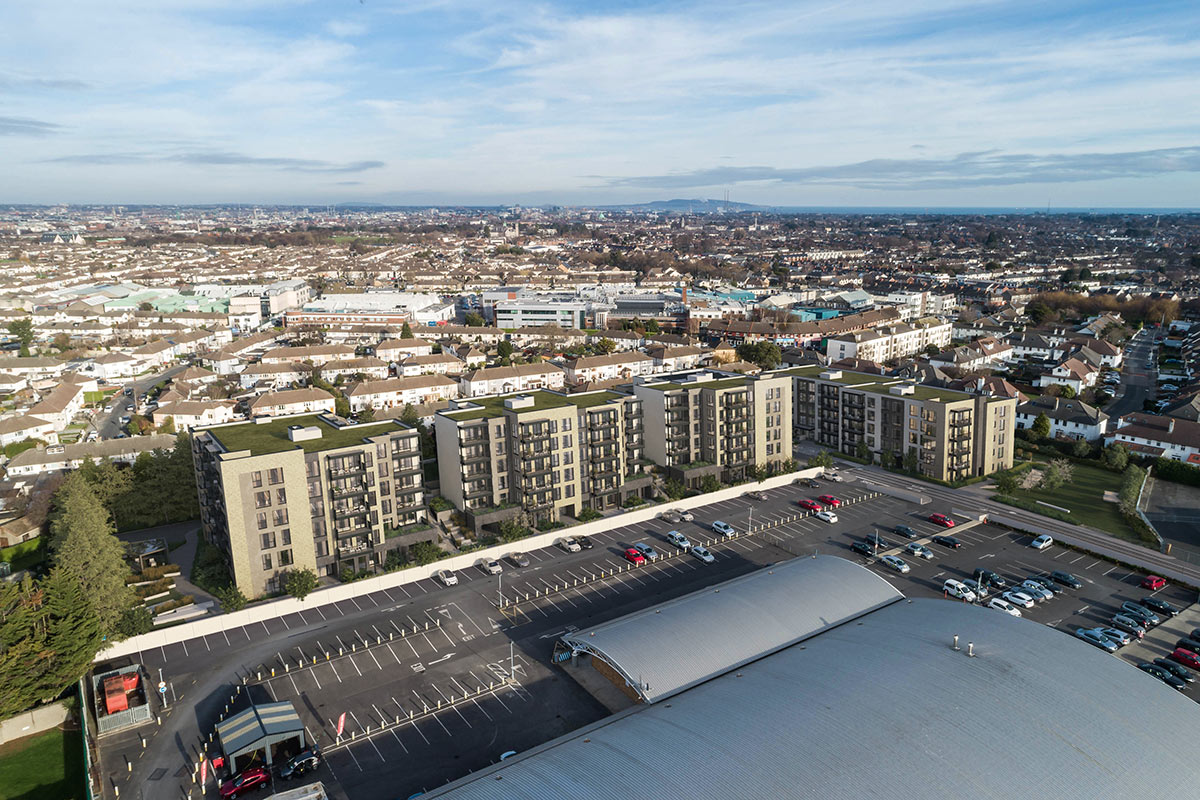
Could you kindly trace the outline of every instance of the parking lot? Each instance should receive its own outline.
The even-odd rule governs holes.
[[[620,527],[591,538],[592,548],[571,554],[556,545],[529,553],[530,566],[519,568],[507,560],[499,576],[475,567],[455,573],[459,584],[447,587],[434,578],[139,654],[152,675],[161,667],[178,707],[198,706],[149,735],[173,737],[131,754],[128,736],[103,747],[104,769],[124,797],[157,774],[166,785],[148,790],[144,796],[166,796],[179,778],[180,754],[206,738],[232,687],[246,676],[263,699],[292,700],[314,742],[328,750],[318,774],[338,797],[390,800],[433,788],[496,761],[504,752],[525,750],[606,715],[605,709],[549,661],[554,641],[568,630],[586,627],[786,559],[818,552],[839,555],[867,565],[909,596],[941,596],[946,577],[967,578],[978,565],[1014,579],[1061,569],[1074,573],[1085,585],[1027,611],[1028,618],[1066,630],[1106,623],[1122,600],[1141,598],[1140,574],[1056,545],[1041,552],[1028,547],[1029,537],[990,525],[958,526],[952,533],[965,544],[957,551],[930,545],[936,556],[931,562],[905,556],[912,571],[902,575],[849,549],[852,543],[873,532],[900,546],[909,541],[889,532],[898,524],[910,525],[924,541],[946,530],[926,520],[931,512],[951,509],[921,506],[888,496],[868,497],[871,487],[852,482],[810,489],[792,485],[769,491],[764,501],[744,496],[697,509],[694,521],[671,524],[663,520]],[[712,521],[725,520],[739,531],[770,524],[753,535],[711,541],[712,564],[684,554],[612,573],[627,565],[621,551],[635,543],[648,543],[663,554],[678,550],[664,536],[675,529],[697,544],[713,539]],[[804,515],[795,500],[828,493],[850,502],[837,508],[837,524]],[[1170,585],[1157,594],[1180,605],[1194,601],[1194,595]],[[335,744],[337,720],[346,713],[341,745]],[[516,607],[498,608],[502,596]],[[131,756],[137,769],[127,769],[124,759]]]

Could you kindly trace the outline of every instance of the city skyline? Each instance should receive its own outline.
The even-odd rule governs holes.
[[[9,179],[0,201],[20,203],[148,203],[625,204],[684,197],[729,197],[742,202],[775,206],[1191,207],[1200,185],[1200,88],[1192,78],[1199,60],[1194,7],[1176,3],[1144,4],[1134,11],[1112,4],[967,3],[931,0],[897,10],[884,3],[739,6],[736,10],[702,3],[616,4],[543,3],[511,11],[473,2],[320,4],[198,1],[164,8],[55,2],[0,11],[10,42],[0,59],[0,165]]]

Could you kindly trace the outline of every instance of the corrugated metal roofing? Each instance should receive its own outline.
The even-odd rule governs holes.
[[[1200,784],[1200,767],[1191,744],[1200,721],[1200,706],[1126,663],[1052,628],[989,609],[944,600],[922,599],[892,605],[657,704],[636,707],[450,785],[428,796],[468,800],[502,797],[513,800],[644,798],[835,798],[880,796],[929,800],[1010,800],[1016,796],[1076,800],[1144,796],[1149,787],[1174,787],[1189,796]],[[962,634],[963,651],[950,649],[952,635]],[[966,640],[975,641],[977,658],[965,656]]]
[[[562,637],[562,641],[576,650],[592,651],[624,675],[648,703],[656,702],[727,671],[903,598],[902,594],[879,576],[842,558],[822,556],[784,562],[583,631]]]
[[[264,737],[303,731],[303,725],[290,701],[256,705],[238,713],[219,723],[216,728],[223,750],[227,756],[231,757],[252,746]]]

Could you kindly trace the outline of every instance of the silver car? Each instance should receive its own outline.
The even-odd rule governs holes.
[[[1100,634],[1114,642],[1119,646],[1124,646],[1132,642],[1132,637],[1126,632],[1110,627],[1101,627],[1096,629]]]
[[[916,542],[912,542],[906,546],[905,551],[920,558],[930,560],[934,558],[934,554],[932,550],[924,545],[920,544]]]
[[[910,566],[898,557],[893,555],[885,555],[879,560],[885,565],[902,574],[906,574],[910,571]]]
[[[1053,599],[1054,594],[1036,581],[1026,580],[1019,584],[1018,589],[1031,597],[1038,602],[1043,602],[1047,600]]]

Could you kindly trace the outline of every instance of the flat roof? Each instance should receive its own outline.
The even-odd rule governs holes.
[[[566,395],[562,395],[542,390],[528,392],[518,392],[504,395],[466,399],[470,402],[481,407],[443,411],[443,415],[459,421],[467,421],[501,416],[506,410],[519,414],[574,405],[580,408],[588,408],[626,397],[616,392],[604,391]],[[530,406],[509,410],[505,405],[505,401],[516,397],[532,397],[534,401]]]
[[[247,422],[201,429],[212,435],[228,452],[247,450],[256,455],[300,449],[307,453],[324,451],[363,444],[365,437],[384,435],[409,428],[395,419],[338,427],[317,414],[299,416],[283,417],[264,423]],[[288,437],[288,428],[297,425],[306,427],[315,426],[321,429],[322,437],[293,443]]]

